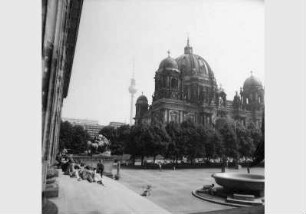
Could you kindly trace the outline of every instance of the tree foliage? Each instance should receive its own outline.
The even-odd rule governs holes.
[[[117,132],[116,136],[118,137],[111,142],[111,146],[110,148],[113,154],[115,155],[119,155],[123,154],[125,149],[125,145],[127,145],[128,144],[130,140],[131,128],[129,125],[125,125],[121,126],[116,130]]]
[[[232,158],[237,159],[239,155],[238,151],[239,145],[238,147],[237,137],[235,131],[235,129],[232,124],[228,123],[224,123],[224,125],[219,130],[222,137],[224,151],[224,155]]]
[[[230,157],[236,160],[240,157],[252,157],[256,147],[263,139],[263,131],[251,123],[247,128],[238,123],[234,123],[224,120],[222,124],[216,128],[209,126],[196,125],[193,121],[188,120],[180,123],[171,122],[165,125],[158,123],[152,123],[151,125],[143,124],[133,126],[125,125],[118,128],[107,126],[102,129],[99,133],[106,137],[110,142],[110,149],[113,155],[120,155],[127,153],[131,155],[132,159],[141,158],[143,164],[144,157],[149,156],[155,158],[158,154],[174,161],[180,160],[186,156],[192,164],[196,158],[204,158],[207,160],[218,158]],[[86,145],[89,137],[86,131],[80,126],[73,126],[68,122],[61,123],[60,142],[60,149],[66,148],[71,150],[76,153],[82,152],[86,149]]]
[[[224,154],[224,148],[222,140],[222,136],[220,134],[218,130],[215,130],[210,127],[207,127],[206,130],[206,134],[207,138],[205,146],[206,153],[206,157],[208,160],[213,158],[222,157]]]
[[[257,147],[260,143],[262,140],[263,135],[262,130],[258,127],[252,122],[248,125],[247,129],[248,129],[250,133],[250,137],[253,139],[255,147]]]
[[[181,128],[180,124],[173,122],[171,122],[167,124],[165,128],[167,133],[168,133],[169,139],[169,141],[165,156],[174,160],[175,161],[180,157],[182,157],[182,152],[183,150],[180,146]]]
[[[81,153],[85,151],[87,147],[87,142],[90,138],[90,137],[86,130],[81,126],[75,125],[77,126],[73,126],[67,121],[61,123],[60,133],[59,142],[59,149],[61,150],[65,148],[71,150],[72,153]]]
[[[255,148],[254,141],[252,138],[249,130],[240,124],[237,124],[236,127],[236,131],[237,139],[239,147],[239,152],[241,156],[246,157],[251,157],[255,151]]]

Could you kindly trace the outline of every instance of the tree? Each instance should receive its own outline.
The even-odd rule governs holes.
[[[90,137],[86,130],[81,126],[72,126],[72,124],[67,121],[61,123],[60,133],[59,142],[59,146],[60,150],[65,149],[63,148],[69,149],[74,153],[80,153],[85,151],[87,147],[87,142],[90,138]]]
[[[170,141],[170,138],[164,126],[156,124],[154,125],[149,127],[149,135],[145,144],[146,155],[151,156],[153,156],[154,162],[157,155],[160,155],[158,154],[165,156],[166,154],[166,150]]]
[[[207,139],[205,144],[206,158],[209,160],[213,158],[222,157],[224,154],[224,150],[222,140],[222,138],[218,130],[215,130],[210,127],[206,127],[206,131]]]
[[[126,147],[130,140],[131,128],[129,125],[122,125],[124,126],[120,126],[117,130],[117,137],[113,144],[111,144],[111,150],[113,154],[122,155],[124,152]]]
[[[140,156],[143,163],[144,155],[144,149],[145,151],[144,142],[145,142],[144,135],[145,137],[144,133],[147,132],[148,126],[146,125],[136,125],[131,127],[130,136],[130,140],[128,141],[127,142],[125,149],[126,153],[130,154],[134,162],[135,162],[135,158]]]
[[[169,142],[165,156],[174,160],[175,161],[177,161],[178,158],[182,156],[179,146],[181,131],[181,127],[179,123],[176,123],[172,121],[173,122],[168,123],[165,128],[169,136]]]
[[[249,130],[250,134],[250,136],[253,140],[255,147],[256,147],[260,144],[262,140],[263,134],[261,129],[257,127],[256,126],[252,121],[248,126],[247,129]]]
[[[212,141],[214,142],[215,148],[215,157],[223,157],[224,155],[224,146],[222,137],[219,131],[217,130],[215,130],[213,136]]]
[[[224,154],[225,156],[230,157],[235,159],[233,160],[237,160],[239,154],[238,151],[238,146],[237,139],[234,128],[232,125],[227,122],[226,122],[219,130],[223,140]]]
[[[102,128],[99,132],[99,134],[101,134],[107,138],[107,139],[111,141],[111,142],[116,140],[117,136],[116,129],[114,127],[110,126],[106,126]]]
[[[181,138],[180,142],[183,149],[183,154],[188,157],[188,158],[191,162],[193,164],[194,159],[198,157],[203,157],[205,153],[205,131],[203,126],[197,126],[191,121],[184,121],[181,125],[182,131]]]
[[[110,142],[110,146],[109,147],[113,154],[116,154],[122,152],[116,150],[120,148],[120,146],[116,143],[118,142],[117,139],[118,138],[116,129],[114,127],[110,126],[105,126],[100,130],[99,134],[101,134],[107,138]],[[101,152],[103,152],[104,147],[99,147],[98,151]]]
[[[71,146],[73,133],[73,129],[72,124],[67,121],[63,122],[61,122],[60,130],[59,141],[59,149],[62,150],[65,148],[68,148],[68,150]]]
[[[73,134],[71,148],[69,149],[71,149],[73,153],[81,153],[85,151],[87,147],[87,142],[90,138],[90,137],[87,131],[81,126],[80,126],[76,125],[78,126],[73,126]]]
[[[130,137],[126,144],[125,151],[132,155],[133,161],[137,157],[141,157],[141,164],[143,165],[145,156],[153,156],[155,162],[155,157],[159,154],[164,155],[169,142],[170,138],[167,133],[165,127],[158,124],[150,125],[145,124],[141,124],[132,127],[130,131]]]
[[[253,161],[250,165],[250,166],[254,166],[258,164],[265,159],[265,114],[263,110],[262,119],[261,132],[262,134],[261,141],[257,147],[256,150],[253,155],[254,160]]]
[[[249,130],[240,124],[238,123],[236,126],[236,131],[237,139],[239,147],[239,152],[241,156],[246,157],[251,157],[253,154],[255,150],[255,146],[253,142],[254,142],[252,138]]]

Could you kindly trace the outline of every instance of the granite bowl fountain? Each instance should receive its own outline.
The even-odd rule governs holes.
[[[212,176],[217,184],[223,187],[226,191],[231,192],[253,193],[257,195],[263,195],[265,179],[265,177],[261,175],[251,174],[230,173],[216,173],[212,175]]]
[[[203,188],[193,191],[192,194],[196,197],[200,199],[214,203],[237,207],[250,206],[264,205],[264,189],[265,177],[262,175],[251,174],[235,173],[234,172],[228,173],[223,172],[221,173],[216,173],[212,174],[212,176],[218,185],[216,187],[214,184],[208,185],[203,186]]]

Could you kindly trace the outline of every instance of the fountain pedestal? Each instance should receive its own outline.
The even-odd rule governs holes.
[[[197,197],[201,199],[215,203],[236,207],[251,206],[264,205],[264,176],[251,174],[229,173],[216,173],[212,175],[216,182],[220,186],[214,187],[212,184],[212,187],[207,189],[201,189],[193,191],[192,194]]]

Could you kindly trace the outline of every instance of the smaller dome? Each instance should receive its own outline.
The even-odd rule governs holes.
[[[251,74],[251,76],[245,80],[243,87],[244,90],[246,90],[254,88],[262,88],[263,86],[260,80],[253,76],[253,74]]]
[[[142,95],[140,96],[139,96],[136,102],[136,104],[148,104],[148,100],[147,100],[146,96]]]
[[[178,65],[175,59],[174,59],[169,56],[168,57],[162,60],[159,66],[158,72],[159,71],[166,70],[174,70],[178,71]]]

